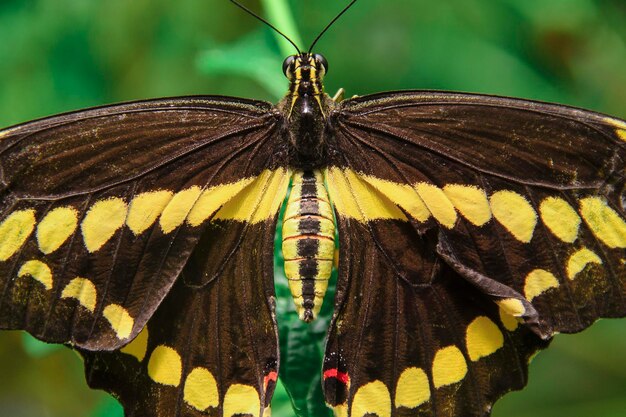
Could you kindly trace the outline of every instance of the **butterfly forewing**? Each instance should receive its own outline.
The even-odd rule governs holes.
[[[2,201],[0,263],[1,272],[0,323],[3,328],[26,329],[44,341],[70,343],[88,349],[113,349],[128,343],[144,326],[179,274],[215,212],[239,193],[258,186],[258,179],[277,167],[276,118],[266,103],[209,97],[147,101],[77,112],[25,124],[1,132]],[[274,215],[266,211],[263,216],[270,218]]]
[[[526,185],[543,185],[549,188],[570,189],[599,188],[621,172],[624,161],[620,159],[626,146],[624,122],[604,115],[565,106],[499,97],[452,93],[407,91],[369,96],[346,101],[336,116],[339,133],[338,142],[354,147],[367,154],[354,157],[345,154],[351,165],[360,164],[366,172],[378,167],[389,167],[379,173],[381,177],[400,182],[403,176],[412,181],[431,179],[450,184],[447,172],[457,167],[437,166],[439,162],[459,162],[458,176],[470,171],[502,178]]]
[[[387,415],[486,416],[496,398],[525,384],[528,358],[556,332],[578,332],[599,318],[626,316],[626,272],[624,268],[626,225],[623,206],[626,123],[606,116],[562,106],[495,97],[427,92],[402,92],[359,98],[345,102],[332,118],[337,148],[344,150],[327,172],[329,191],[340,219],[341,254],[336,310],[326,355],[326,398],[343,415]],[[373,394],[383,400],[368,403]]]

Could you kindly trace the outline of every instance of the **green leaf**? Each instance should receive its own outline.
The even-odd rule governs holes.
[[[23,348],[29,356],[36,358],[41,358],[46,356],[63,348],[63,345],[55,344],[51,344],[40,341],[32,336],[26,332],[21,332]]]
[[[302,45],[302,40],[297,28],[293,14],[286,0],[261,0],[267,15],[272,24],[293,41],[297,45]],[[292,44],[277,33],[275,33],[282,55],[286,56],[294,53]]]
[[[201,54],[197,62],[198,68],[207,75],[239,75],[253,80],[263,87],[277,99],[282,98],[286,90],[286,80],[280,69],[282,65],[282,57],[277,53],[275,44],[267,29],[263,28],[262,30],[254,31],[230,44],[214,47]]]
[[[97,406],[91,414],[90,417],[124,417],[124,411],[121,405],[114,397],[108,396]]]

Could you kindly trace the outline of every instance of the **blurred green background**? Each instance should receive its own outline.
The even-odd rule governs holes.
[[[626,118],[626,2],[622,0],[361,0],[325,35],[316,48],[331,63],[325,86],[331,95],[341,86],[349,95],[408,88],[447,89],[516,96],[584,107]],[[280,68],[283,56],[272,32],[224,0],[0,0],[0,127],[55,113],[113,102],[163,96],[198,94],[222,94],[277,101],[287,88]],[[495,417],[626,417],[626,321],[602,320],[581,335],[558,336],[550,349],[539,355],[532,364],[528,389],[508,395],[494,406]],[[2,332],[0,336],[0,417],[114,417],[122,414],[119,405],[106,394],[86,389],[80,358],[68,349],[41,344],[19,332]],[[286,3],[295,20],[296,34],[272,6],[281,5],[271,0],[261,3],[250,0],[245,3],[274,21],[289,34],[304,39],[303,49],[346,2],[333,0],[291,0]],[[296,358],[312,358],[307,364],[317,370],[324,332],[323,319],[288,352]],[[273,405],[274,417],[293,417],[285,392],[280,391]],[[302,331],[290,311],[281,323],[283,335],[297,335]],[[291,387],[306,397],[311,385]],[[289,299],[280,303],[283,310],[291,310]],[[320,417],[324,411],[310,411],[310,415]]]

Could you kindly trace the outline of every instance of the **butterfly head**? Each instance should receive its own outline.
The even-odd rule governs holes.
[[[328,64],[325,58],[321,54],[301,53],[300,54],[288,56],[283,63],[283,72],[290,82],[290,93],[295,97],[319,97],[323,92],[323,78],[326,73],[328,68]]]

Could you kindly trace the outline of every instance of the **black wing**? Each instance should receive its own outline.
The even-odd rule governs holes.
[[[436,416],[487,416],[494,401],[508,391],[525,386],[528,359],[557,332],[579,332],[601,317],[626,316],[626,228],[624,204],[626,153],[626,122],[608,116],[563,106],[497,97],[435,92],[400,92],[358,98],[344,102],[331,117],[339,157],[327,174],[330,194],[339,216],[340,256],[336,309],[327,349],[324,375],[327,401],[345,415],[360,416],[371,413],[381,416],[427,415]]]
[[[261,411],[268,396],[264,376],[274,369],[278,357],[273,305],[273,274],[267,266],[274,254],[270,244],[250,250],[251,243],[272,240],[277,209],[287,189],[288,171],[280,166],[279,118],[266,103],[216,97],[191,97],[124,104],[71,113],[20,125],[0,132],[0,289],[0,327],[7,329],[25,329],[43,341],[68,343],[84,350],[91,383],[115,393],[134,415],[183,415],[181,403],[196,411],[212,393],[200,390],[196,397],[185,397],[184,388],[213,379],[218,395],[214,409],[222,411],[229,391],[250,397],[256,394]],[[233,357],[246,358],[238,361],[234,371]],[[168,301],[153,315],[166,296]],[[173,285],[182,272],[186,277]]]
[[[123,403],[126,417],[187,416],[230,416],[238,413],[256,416],[266,415],[276,382],[278,369],[277,332],[274,324],[273,305],[269,309],[267,300],[273,298],[273,241],[275,225],[271,222],[249,225],[214,222],[205,232],[206,240],[199,244],[178,280],[138,337],[120,351],[106,352],[81,351],[86,364],[88,385],[113,393]],[[206,251],[200,248],[224,245],[230,238],[241,239],[236,251],[225,264],[218,279],[203,286],[189,285],[214,266],[215,258],[205,258]]]

